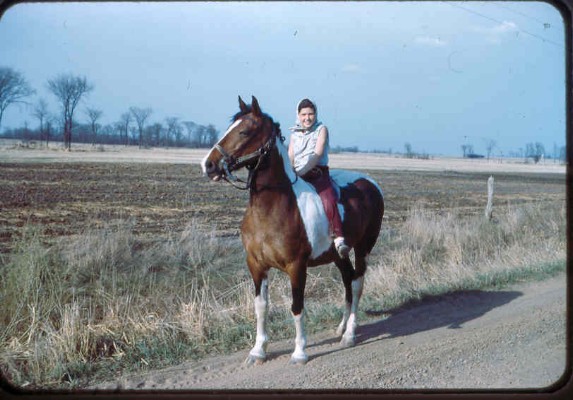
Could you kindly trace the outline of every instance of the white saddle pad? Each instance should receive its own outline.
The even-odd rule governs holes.
[[[313,186],[299,178],[293,187],[297,200],[298,207],[304,222],[306,232],[312,249],[311,258],[316,258],[326,251],[332,245],[332,239],[329,234],[329,222],[326,216],[322,202]],[[329,171],[331,177],[337,185],[334,185],[340,199],[340,188],[361,179],[366,179],[373,183],[382,192],[379,186],[368,175],[352,171],[334,169]],[[344,210],[342,204],[338,203],[338,206],[341,218],[344,222]]]

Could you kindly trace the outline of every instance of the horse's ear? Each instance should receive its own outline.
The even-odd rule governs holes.
[[[240,96],[238,97],[239,103],[239,104],[241,112],[246,113],[248,111],[248,107],[244,102]]]
[[[252,102],[251,107],[252,105],[253,114],[259,116],[262,114],[258,101],[255,96],[252,96]]]

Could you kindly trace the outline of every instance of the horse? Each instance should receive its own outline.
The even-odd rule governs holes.
[[[331,170],[331,177],[336,183],[345,240],[354,249],[355,267],[349,257],[341,258],[335,249],[321,200],[313,187],[297,176],[291,164],[279,125],[269,115],[262,112],[257,99],[253,95],[251,105],[247,105],[239,96],[239,112],[233,116],[231,125],[200,163],[204,174],[214,181],[227,181],[242,189],[249,190],[249,200],[241,226],[241,239],[246,252],[246,262],[255,286],[256,340],[245,362],[249,364],[260,364],[266,360],[268,338],[266,327],[268,312],[268,273],[273,267],[289,275],[292,294],[292,311],[295,327],[295,348],[290,359],[289,364],[304,364],[308,361],[304,323],[304,294],[308,268],[333,262],[340,271],[345,290],[345,308],[342,319],[336,331],[341,338],[341,345],[347,347],[356,344],[357,310],[363,288],[368,256],[376,243],[381,227],[384,211],[383,193],[379,186],[367,175],[345,170]],[[232,173],[243,168],[249,170],[246,182]]]

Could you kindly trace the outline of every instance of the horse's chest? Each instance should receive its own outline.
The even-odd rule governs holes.
[[[305,239],[304,227],[296,213],[290,215],[285,208],[262,208],[250,207],[246,210],[241,229],[241,235],[244,246],[251,259],[255,260],[261,265],[283,269],[295,259],[310,255],[310,246]]]
[[[280,199],[271,199],[271,198],[251,200],[244,217],[241,229],[245,246],[249,243],[275,243],[280,242],[284,243],[283,247],[295,247],[291,251],[296,251],[301,248],[310,248],[310,258],[316,258],[330,248],[331,240],[328,233],[328,222],[325,215],[320,198],[314,193],[306,191],[300,193],[295,190],[292,196],[284,197]]]
[[[270,237],[287,236],[300,233],[296,232],[297,226],[292,222],[298,219],[296,212],[288,203],[269,200],[268,202],[250,204],[245,213],[243,220],[241,229],[242,235],[252,238],[267,239]]]

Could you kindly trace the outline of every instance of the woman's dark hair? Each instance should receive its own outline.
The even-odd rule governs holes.
[[[298,110],[296,111],[300,112],[303,108],[312,108],[316,114],[316,107],[314,103],[310,100],[305,98],[306,99],[301,100],[298,105]]]

